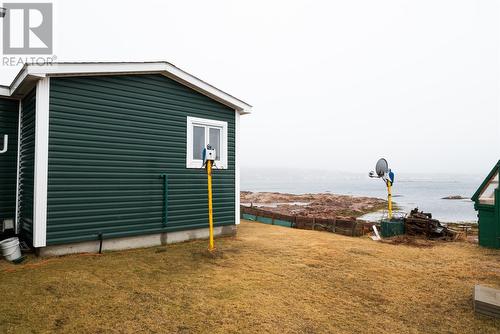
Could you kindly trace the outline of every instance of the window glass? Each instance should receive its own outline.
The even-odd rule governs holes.
[[[205,128],[200,126],[194,126],[193,129],[193,159],[201,160],[202,158],[202,153],[205,146]]]
[[[489,204],[493,205],[494,203],[495,189],[497,189],[499,184],[499,176],[498,171],[495,176],[491,178],[487,185],[484,187],[479,197],[479,202],[483,204]]]
[[[216,160],[220,160],[220,154],[221,144],[220,146],[221,130],[218,128],[209,128],[209,144],[210,144],[212,148],[216,150]]]

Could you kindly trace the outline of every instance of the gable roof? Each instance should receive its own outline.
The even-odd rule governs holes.
[[[0,86],[0,96],[17,98],[22,96],[30,90],[36,83],[40,79],[46,77],[76,76],[132,74],[161,74],[184,85],[225,105],[230,107],[241,114],[246,114],[250,112],[252,106],[194,76],[167,62],[161,61],[159,62],[83,62],[61,63],[44,64],[40,65],[36,64],[25,64],[13,81],[10,86]]]
[[[488,175],[484,180],[471,198],[472,201],[476,202],[478,199],[480,194],[483,189],[488,183],[500,167],[500,159],[493,168]]]

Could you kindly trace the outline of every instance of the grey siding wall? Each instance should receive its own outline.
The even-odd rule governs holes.
[[[234,163],[235,111],[161,75],[139,75],[135,76],[111,76],[52,78],[50,92],[49,158],[47,244],[95,240],[100,232],[105,238],[208,227],[206,177],[202,169],[186,169],[186,117],[190,116],[228,121],[228,169],[214,171],[214,216],[216,225],[235,224],[235,167]],[[162,173],[168,174],[168,220],[166,228],[162,229],[164,183],[160,177]]]
[[[35,110],[36,94],[34,89],[21,101],[22,113],[21,117],[20,154],[20,182],[19,195],[20,199],[19,206],[19,216],[22,233],[32,242],[33,220],[34,177],[34,163],[35,141]]]
[[[8,136],[8,143],[7,152],[0,155],[0,223],[5,219],[14,218],[15,214],[17,167],[17,143],[18,121],[18,109],[19,101],[0,98],[0,150],[4,145],[3,138],[6,133]]]

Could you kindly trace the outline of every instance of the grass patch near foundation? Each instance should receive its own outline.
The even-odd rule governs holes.
[[[149,332],[190,333],[499,333],[500,321],[475,315],[472,308],[472,291],[474,284],[483,284],[500,289],[500,251],[485,249],[466,242],[433,243],[432,247],[416,247],[375,242],[366,237],[354,238],[323,232],[294,229],[242,221],[236,237],[216,239],[217,256],[206,256],[207,241],[197,241],[152,248],[106,253],[102,255],[73,255],[46,259],[30,257],[25,264],[15,266],[0,260],[0,333],[126,333]]]

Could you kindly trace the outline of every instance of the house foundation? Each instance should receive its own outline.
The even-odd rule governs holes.
[[[102,244],[102,251],[113,251],[158,246],[200,239],[208,239],[209,235],[209,228],[203,228],[201,229],[187,230],[183,231],[169,232],[138,236],[103,239]],[[100,245],[100,239],[93,241],[89,241],[49,246],[37,249],[37,255],[44,257],[80,253],[98,253]],[[236,235],[237,229],[237,225],[230,225],[226,226],[214,227],[214,236],[232,236]]]

